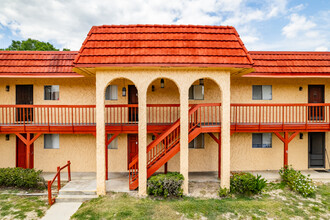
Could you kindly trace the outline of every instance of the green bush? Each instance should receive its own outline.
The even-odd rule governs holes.
[[[313,183],[312,180],[304,175],[299,171],[294,170],[291,166],[287,166],[285,167],[280,169],[279,173],[283,182],[288,185],[290,189],[299,193],[304,197],[309,197],[315,194],[315,190],[316,188]]]
[[[161,196],[165,198],[169,196],[180,197],[183,195],[183,191],[181,187],[183,183],[184,178],[182,174],[175,172],[170,172],[172,173],[163,174],[159,174],[151,177],[148,181],[148,186],[147,190],[149,195]]]
[[[230,192],[231,191],[227,188],[224,188],[220,187],[218,192],[218,196],[220,197],[224,197],[222,198],[229,196]]]
[[[261,193],[261,192],[267,185],[267,181],[259,175],[256,177],[250,173],[241,173],[237,174],[233,174],[233,175],[230,180],[230,192],[233,193],[249,195]]]
[[[33,169],[13,168],[0,168],[0,186],[10,187],[29,188],[40,188],[40,184],[42,183],[43,179],[40,175],[42,171],[40,170],[37,171]]]

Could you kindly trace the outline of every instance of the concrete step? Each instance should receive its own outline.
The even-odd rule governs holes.
[[[94,190],[78,190],[66,189],[62,189],[59,191],[59,195],[96,195],[96,191]]]
[[[55,199],[56,203],[67,202],[82,202],[90,200],[99,197],[96,195],[60,195]]]

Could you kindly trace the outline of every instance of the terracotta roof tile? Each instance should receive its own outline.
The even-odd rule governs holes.
[[[306,77],[310,76],[315,77],[330,77],[330,52],[304,52],[282,51],[250,51],[251,56],[254,62],[253,69],[254,67],[255,71],[244,76],[246,77]]]
[[[88,34],[74,62],[76,67],[118,66],[204,66],[251,67],[252,60],[234,28],[227,26],[211,26],[189,25],[104,25],[102,26],[94,26]]]
[[[0,51],[0,77],[80,77],[82,76],[72,71],[73,65],[73,61],[78,52],[74,51]]]

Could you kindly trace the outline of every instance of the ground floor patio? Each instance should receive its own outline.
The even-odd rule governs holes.
[[[216,197],[218,188],[220,185],[220,180],[218,179],[217,172],[189,172],[189,193],[188,195],[196,197]],[[72,180],[61,189],[63,191],[82,191],[86,194],[92,194],[96,192],[96,172],[72,172],[71,175]],[[128,173],[109,173],[109,180],[106,181],[106,192],[125,192],[134,194],[138,191],[130,191],[129,186]],[[324,169],[322,170],[301,170],[302,174],[306,175],[310,175],[310,178],[315,182],[330,183],[330,171]],[[272,170],[270,171],[249,171],[255,175],[260,175],[268,181],[273,182],[280,181],[280,177],[277,170]],[[55,173],[48,172],[43,174],[43,178],[44,177],[46,181],[50,180],[54,177]],[[67,173],[63,172],[61,175],[61,181],[67,182]]]

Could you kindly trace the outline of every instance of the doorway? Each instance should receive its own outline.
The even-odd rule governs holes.
[[[26,166],[27,152],[27,148],[23,141],[16,136],[16,167],[27,168],[33,168],[34,166],[34,146],[35,145],[31,144],[30,158],[30,163],[29,167]],[[26,134],[22,134],[23,137],[26,138]],[[33,134],[31,134],[31,138],[33,138]]]
[[[128,161],[127,168],[129,168],[129,164],[131,163],[134,157],[138,155],[138,135],[136,134],[129,134],[127,135],[128,139]]]
[[[308,145],[309,151],[308,149],[309,155],[309,168],[324,168],[325,166],[325,133],[323,132],[315,132],[307,134],[309,139],[308,138],[309,143]]]
[[[128,104],[138,104],[138,93],[137,88],[133,85],[128,85]],[[128,111],[129,115],[129,117],[128,115],[129,122],[137,122],[138,120],[138,107],[129,107]]]
[[[33,105],[33,85],[16,85],[16,105]],[[33,108],[16,108],[16,121],[20,122],[25,121],[25,122],[29,122],[33,121]]]
[[[308,103],[312,103],[310,104],[317,103],[324,103],[324,85],[309,85],[308,88]],[[323,120],[324,118],[324,106],[309,106],[308,111],[309,120]]]

